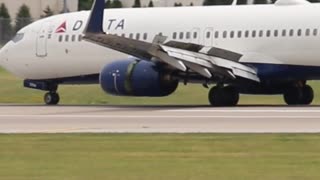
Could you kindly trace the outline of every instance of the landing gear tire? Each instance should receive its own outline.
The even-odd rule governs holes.
[[[239,99],[239,93],[236,88],[232,86],[222,87],[216,87],[218,86],[214,87],[209,91],[209,96],[208,96],[210,104],[215,107],[237,106]]]
[[[59,94],[55,92],[49,92],[47,93],[46,93],[44,97],[44,102],[45,100],[46,105],[57,105],[59,103],[60,99]]]
[[[312,102],[314,98],[314,92],[312,88],[308,85],[306,85],[302,87],[293,87],[288,89],[284,94],[284,98],[285,102],[289,105],[310,105]]]
[[[224,89],[226,97],[226,106],[236,106],[238,104],[239,100],[239,94],[238,90],[235,87],[231,86],[227,86],[229,87],[225,87]]]
[[[220,88],[216,86],[217,87],[213,87],[209,92],[209,96],[208,96],[210,104],[215,107],[222,106],[223,101],[223,97],[221,96],[222,94],[222,88]]]
[[[312,88],[308,85],[304,86],[302,89],[303,95],[303,99],[301,100],[301,104],[304,105],[309,105],[313,102],[314,96],[314,92]]]
[[[302,98],[303,94],[302,90],[300,89],[302,88],[296,87],[290,87],[292,88],[288,88],[284,94],[284,98],[285,102],[289,105],[298,105]]]

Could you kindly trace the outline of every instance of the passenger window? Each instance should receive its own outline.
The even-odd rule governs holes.
[[[294,34],[294,30],[292,28],[289,33],[290,36],[293,36]]]
[[[310,29],[306,29],[306,36],[310,36]]]
[[[318,29],[314,29],[313,31],[313,35],[316,36],[318,35]]]
[[[249,36],[249,31],[247,29],[245,32],[245,37],[248,38]]]
[[[282,30],[282,36],[285,37],[286,35],[286,30]]]
[[[65,41],[68,42],[69,40],[69,35],[66,35],[65,37]]]
[[[124,32],[121,36],[121,37],[125,37],[125,36]]]
[[[238,31],[238,38],[241,38],[242,36],[242,31]]]
[[[186,39],[190,39],[191,37],[191,36],[190,32],[187,32],[186,35]]]
[[[173,34],[173,39],[176,39],[177,37],[177,33],[175,31]]]
[[[82,35],[79,35],[78,37],[78,41],[81,42],[82,40]]]
[[[277,37],[278,37],[278,30],[274,30],[274,36]]]
[[[302,34],[302,30],[300,28],[297,33],[298,36],[301,36]]]
[[[227,38],[227,31],[224,31],[223,34],[223,38]]]
[[[252,37],[255,38],[256,36],[256,31],[254,29],[252,32]]]
[[[271,31],[269,30],[267,30],[266,35],[268,37],[272,36],[271,35]]]
[[[145,40],[147,40],[148,34],[146,33],[144,33],[143,38]]]
[[[234,33],[235,35],[234,31],[231,31],[230,34],[230,38],[234,38]]]
[[[263,30],[260,30],[259,33],[259,37],[263,37]]]
[[[194,32],[193,34],[193,38],[196,39],[197,37],[197,32]]]
[[[211,36],[211,33],[209,32],[206,33],[206,37],[208,40]]]
[[[63,40],[63,36],[61,34],[59,37],[59,42],[62,42]]]
[[[140,40],[140,33],[137,33],[136,36],[136,40]]]
[[[182,39],[184,38],[184,33],[182,32],[180,32],[179,38]]]
[[[76,38],[76,35],[72,35],[72,42],[75,42]]]
[[[133,33],[130,33],[129,36],[130,39],[133,39]]]
[[[216,39],[219,38],[219,32],[217,30],[215,33],[215,37]]]

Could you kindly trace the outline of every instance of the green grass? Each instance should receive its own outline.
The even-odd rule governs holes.
[[[313,134],[305,135],[258,135],[252,134],[248,135],[232,134],[228,135],[220,134],[152,134],[148,135],[136,134],[56,134],[50,135],[33,134],[29,135],[0,135],[0,179],[9,180],[80,180],[97,179],[120,180],[165,180],[169,179],[180,180],[225,179],[250,180],[279,179],[283,180],[320,179],[320,135]]]
[[[98,85],[80,86],[62,86],[58,89],[61,97],[61,104],[88,104],[97,105],[101,104],[118,105],[208,105],[207,95],[208,93],[208,89],[203,88],[202,85],[191,85],[185,86],[181,83],[179,89],[174,94],[167,97],[155,98],[146,98],[124,97],[111,96],[103,92]],[[22,80],[17,78],[0,68],[0,103],[27,103],[42,104],[44,92],[25,88],[22,87]],[[239,104],[284,104],[282,96],[242,96]],[[320,82],[311,82],[311,84],[315,89],[315,95],[320,94]],[[320,104],[320,97],[316,97],[314,104]]]

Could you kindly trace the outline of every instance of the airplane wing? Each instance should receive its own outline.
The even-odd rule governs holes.
[[[226,50],[213,47],[203,53],[205,47],[195,44],[171,41],[165,43],[166,37],[162,36],[156,36],[153,42],[151,43],[104,33],[102,29],[104,6],[104,0],[96,0],[92,10],[86,30],[84,39],[102,46],[134,56],[144,60],[154,60],[165,63],[178,70],[186,72],[190,70],[201,75],[209,79],[215,77],[234,80],[240,77],[251,81],[260,82],[257,72],[254,68],[244,65],[237,61],[243,56],[237,53]]]
[[[211,55],[178,48],[169,46],[165,44],[157,44],[149,43],[132,39],[121,37],[115,35],[107,34],[92,34],[88,33],[84,38],[86,40],[111,49],[125,53],[136,57],[142,59],[155,59],[161,62],[168,64],[177,69],[182,71],[186,71],[189,69],[207,78],[211,78],[213,76],[220,76],[224,78],[235,79],[238,77],[240,77],[258,82],[260,81],[257,75],[256,70],[251,67],[241,64],[241,63]]]

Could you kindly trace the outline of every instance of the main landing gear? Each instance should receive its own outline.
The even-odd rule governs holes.
[[[304,85],[302,86],[295,86],[287,89],[284,94],[284,98],[285,102],[289,105],[310,105],[312,102],[314,98],[314,92],[312,88],[308,85]]]
[[[239,93],[236,87],[232,86],[225,86],[227,87],[219,86],[215,86],[210,90],[208,98],[209,98],[209,102],[210,102],[212,106],[216,107],[231,106],[235,106],[238,104],[239,98]]]
[[[60,99],[60,97],[58,93],[56,92],[49,92],[45,94],[44,97],[44,102],[48,105],[57,105],[59,103]]]

